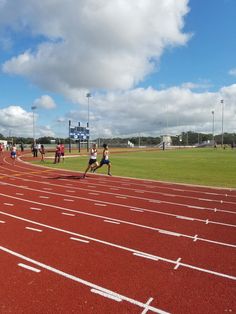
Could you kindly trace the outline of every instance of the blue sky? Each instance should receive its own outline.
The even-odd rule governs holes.
[[[212,132],[212,110],[214,110],[215,126],[215,133],[221,133],[221,122],[222,106],[219,100],[224,99],[224,131],[235,132],[236,118],[236,0],[159,0],[138,0],[133,2],[126,0],[116,0],[112,1],[94,0],[83,1],[79,0],[61,1],[42,0],[39,4],[33,0],[0,0],[0,61],[1,65],[0,80],[0,133],[5,135],[32,136],[32,105],[36,105],[36,137],[47,136],[65,137],[68,133],[67,127],[69,118],[75,126],[79,120],[85,126],[88,117],[87,92],[91,92],[90,105],[90,124],[92,137],[105,136],[126,136],[145,135],[158,136],[165,133],[177,134],[183,131]],[[15,10],[16,5],[20,10]]]

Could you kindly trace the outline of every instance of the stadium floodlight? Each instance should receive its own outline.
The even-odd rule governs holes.
[[[212,133],[213,145],[214,143],[214,112],[215,114],[214,108],[211,113],[212,113]]]
[[[89,122],[90,118],[90,109],[89,98],[92,97],[91,93],[88,92],[86,95],[86,96],[88,99],[88,120],[87,124],[88,128],[88,146],[89,148],[90,134],[90,120]]]
[[[35,143],[35,117],[34,112],[37,108],[38,107],[34,105],[32,106],[31,107],[33,114],[33,139]]]
[[[224,140],[224,101],[222,98],[221,101],[220,100],[222,107],[222,136],[221,145],[223,148]]]

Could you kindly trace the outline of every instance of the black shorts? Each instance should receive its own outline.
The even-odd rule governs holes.
[[[90,159],[89,161],[89,165],[91,165],[97,162],[97,160],[95,159]]]

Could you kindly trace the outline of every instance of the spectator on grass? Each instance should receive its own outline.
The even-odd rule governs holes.
[[[3,156],[4,148],[4,144],[2,143],[0,143],[0,160],[2,164],[3,160]]]
[[[42,145],[41,143],[40,150],[39,149],[41,156],[41,162],[44,162],[45,150],[43,143]]]
[[[56,148],[55,155],[54,164],[59,163],[60,162],[61,154],[61,148],[59,143],[58,141]]]
[[[31,148],[33,156],[33,157],[37,157],[38,155],[37,145],[35,141],[34,141],[32,145],[31,144]]]
[[[65,149],[64,145],[62,142],[60,145],[60,149],[61,157],[64,163]]]

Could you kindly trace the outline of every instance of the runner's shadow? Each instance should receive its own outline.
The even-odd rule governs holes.
[[[64,180],[69,179],[74,180],[78,180],[82,178],[82,176],[76,175],[60,175],[62,176],[52,177],[51,177],[47,179],[57,180],[66,179]]]

